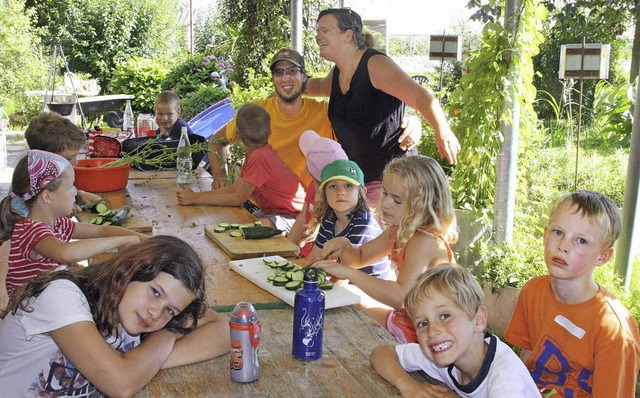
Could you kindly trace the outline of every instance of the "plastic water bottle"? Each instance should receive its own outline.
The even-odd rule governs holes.
[[[151,115],[147,113],[139,113],[137,120],[137,137],[145,137],[150,135],[154,135],[155,131],[152,127]]]
[[[316,268],[312,267],[306,267],[303,281],[304,287],[297,291],[295,296],[294,305],[293,335],[292,354],[296,359],[303,360],[316,360],[321,358],[322,354],[322,345],[324,321],[325,299],[325,295],[318,287],[318,272]]]
[[[231,348],[230,361],[230,371],[231,379],[236,382],[243,383],[252,382],[258,379],[260,371],[258,356],[258,345],[260,340],[261,330],[261,326],[255,309],[251,303],[245,302],[240,302],[234,308],[231,314],[229,323],[230,327]]]
[[[193,166],[193,162],[190,150],[186,150],[191,147],[186,127],[182,127],[181,134],[177,149],[176,163],[177,177],[177,183],[180,185],[191,185],[191,173]]]
[[[132,135],[134,132],[134,115],[131,107],[131,103],[129,99],[126,102],[126,106],[125,111],[123,117],[123,125],[122,130],[126,132],[130,132]]]

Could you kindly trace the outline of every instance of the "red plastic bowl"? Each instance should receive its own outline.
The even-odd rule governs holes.
[[[100,167],[117,159],[112,158],[92,158],[88,159],[79,159],[77,166],[74,166],[75,174],[75,184],[78,189],[85,191],[97,193],[115,191],[125,188],[127,184],[130,170],[130,165],[110,167]]]

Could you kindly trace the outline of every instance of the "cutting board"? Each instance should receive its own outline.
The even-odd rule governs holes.
[[[285,237],[280,235],[265,239],[245,240],[244,238],[232,237],[230,235],[231,230],[219,233],[214,232],[214,226],[205,226],[205,232],[206,236],[216,243],[227,255],[233,259],[241,259],[257,257],[268,255],[277,255],[285,257],[295,257],[299,252],[299,247]]]
[[[272,294],[291,306],[294,306],[295,295],[294,291],[287,290],[283,287],[275,286],[266,279],[271,275],[273,275],[275,270],[265,264],[262,260],[277,260],[282,261],[286,259],[279,256],[271,256],[267,257],[252,258],[241,260],[230,261],[230,268],[256,285]],[[338,285],[334,285],[333,289],[324,291],[325,297],[325,308],[327,309],[356,304],[360,303],[361,299],[358,295]]]
[[[152,225],[142,218],[135,216],[129,216],[121,226],[134,231],[143,233],[152,232]],[[96,214],[91,212],[84,211],[75,216],[79,222],[89,223],[92,218],[96,217]]]

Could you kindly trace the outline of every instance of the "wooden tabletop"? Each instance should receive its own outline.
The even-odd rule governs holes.
[[[230,379],[229,354],[202,363],[160,371],[136,397],[300,397],[313,395],[318,397],[353,396],[400,396],[396,389],[375,373],[369,363],[370,352],[377,345],[394,343],[392,336],[357,305],[326,310],[325,318],[323,358],[312,362],[298,361],[291,356],[293,311],[291,307],[230,269],[228,256],[204,235],[204,227],[222,222],[249,223],[255,218],[242,208],[210,206],[179,206],[175,193],[177,188],[175,171],[145,172],[132,169],[127,187],[123,190],[100,194],[111,209],[131,205],[133,215],[144,218],[153,226],[152,235],[166,234],[179,237],[190,243],[201,256],[206,270],[207,301],[209,306],[221,312],[229,312],[240,301],[252,302],[257,309],[262,325],[262,333],[259,351],[261,374],[258,381],[246,384],[235,383]],[[192,188],[199,190],[210,190],[212,178],[208,173],[199,170]],[[0,261],[6,262],[6,245],[0,248]],[[300,264],[300,259],[290,259]],[[7,298],[0,297],[0,303]]]
[[[160,397],[339,397],[345,396],[364,397],[389,397],[400,396],[399,391],[377,374],[369,364],[369,354],[374,347],[381,344],[393,344],[393,339],[383,327],[374,321],[359,307],[351,306],[326,310],[325,315],[325,324],[323,332],[323,357],[316,361],[300,361],[291,356],[293,312],[291,308],[281,309],[257,310],[262,327],[258,354],[260,366],[260,378],[253,383],[236,383],[230,379],[229,354],[202,363],[160,371],[143,390],[136,394],[135,398]]]

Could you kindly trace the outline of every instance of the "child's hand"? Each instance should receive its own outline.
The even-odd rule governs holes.
[[[214,177],[214,179],[211,184],[211,189],[213,190],[218,189],[231,184],[225,176],[222,177]]]
[[[336,278],[343,279],[349,279],[349,273],[352,269],[337,262],[332,260],[322,260],[314,263],[312,266],[324,269],[326,272]]]
[[[195,203],[196,203],[197,193],[195,192],[190,188],[185,188],[180,187],[176,190],[176,194],[178,201],[179,205],[191,205]]]
[[[340,260],[341,255],[343,250],[347,247],[351,246],[351,242],[345,237],[339,237],[331,240],[325,243],[322,249],[320,254],[320,258],[324,259],[333,260]]]
[[[100,196],[89,192],[78,190],[77,196],[80,199],[78,204],[81,205],[92,202],[102,199]]]

